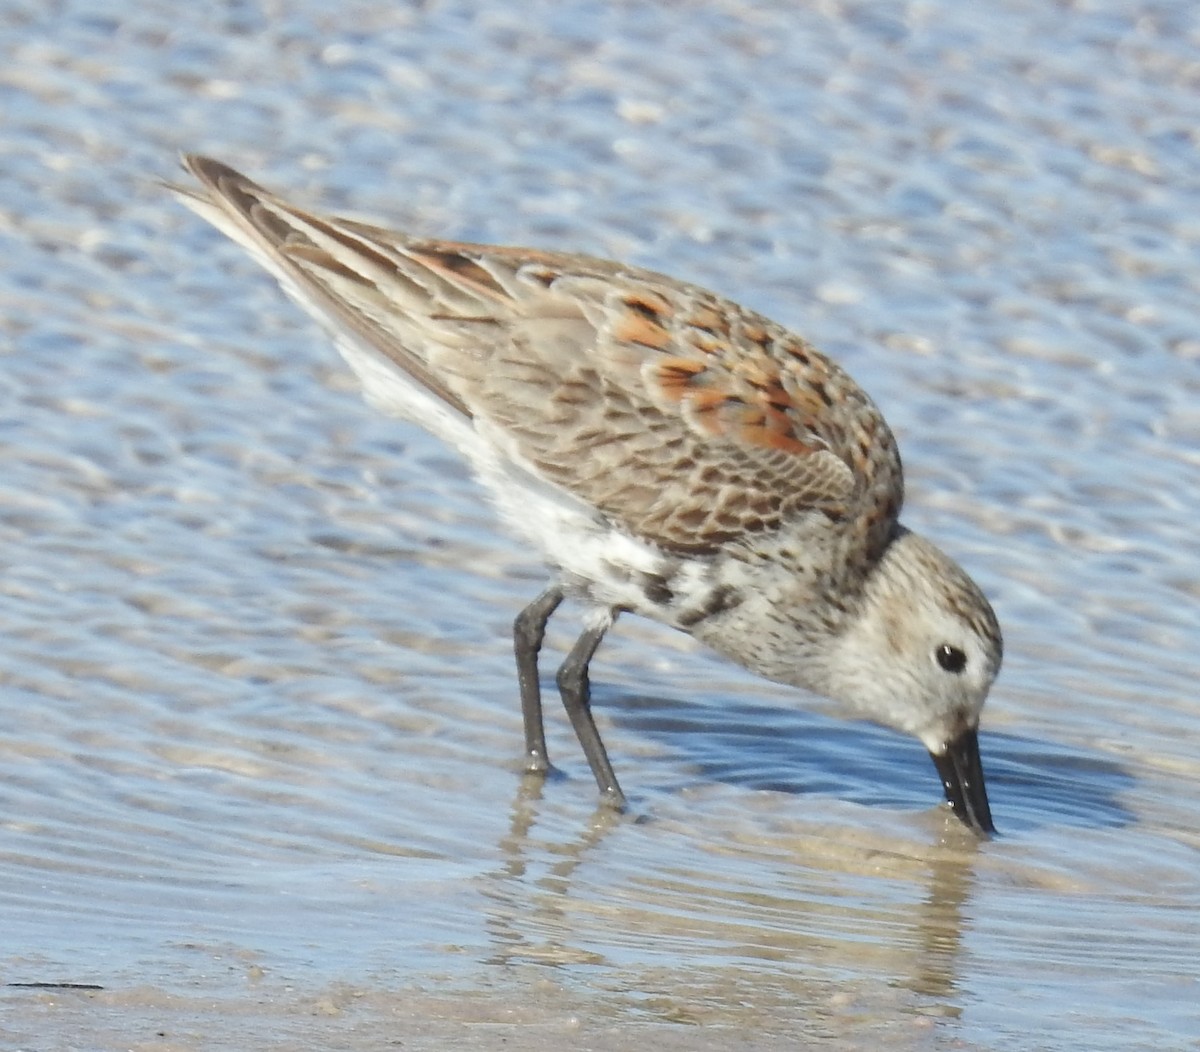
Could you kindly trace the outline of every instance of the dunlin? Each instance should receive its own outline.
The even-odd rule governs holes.
[[[183,161],[201,188],[172,187],[184,203],[252,254],[303,309],[326,325],[373,406],[422,425],[464,454],[508,525],[537,548],[551,569],[551,583],[514,621],[515,650],[529,770],[548,771],[537,661],[548,620],[566,596],[585,604],[585,628],[558,671],[556,685],[604,799],[620,807],[625,801],[591,714],[588,666],[607,629],[624,610],[671,625],[758,674],[832,698],[847,716],[871,720],[915,736],[929,749],[955,814],[981,834],[994,831],[976,737],[981,708],[1001,663],[1001,634],[990,604],[967,574],[933,544],[900,525],[903,474],[895,439],[874,403],[838,365],[782,326],[711,292],[655,273],[585,256],[421,238],[300,209],[217,161],[189,155]]]

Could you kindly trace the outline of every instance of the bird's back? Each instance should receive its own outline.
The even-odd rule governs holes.
[[[179,190],[185,202],[251,252],[303,306],[331,328],[374,402],[413,417],[459,445],[471,444],[480,430],[515,463],[637,537],[669,551],[700,556],[816,521],[843,540],[845,549],[868,563],[877,557],[893,535],[903,496],[900,462],[892,434],[874,404],[838,365],[779,325],[706,290],[651,272],[583,256],[415,238],[359,222],[323,217],[295,207],[218,162],[192,156],[184,159],[204,191]]]

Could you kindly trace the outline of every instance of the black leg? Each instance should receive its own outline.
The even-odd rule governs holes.
[[[557,674],[557,682],[564,705],[599,787],[602,800],[619,809],[625,808],[625,797],[618,783],[590,710],[590,686],[587,666],[615,617],[614,611],[613,618],[596,627],[586,629],[577,640]]]
[[[548,620],[563,599],[563,591],[555,584],[544,591],[518,615],[514,622],[514,644],[524,724],[527,770],[534,772],[547,772],[550,767],[545,741],[538,672],[538,658]]]

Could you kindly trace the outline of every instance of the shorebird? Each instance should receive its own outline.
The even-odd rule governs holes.
[[[1002,636],[991,605],[968,575],[933,544],[899,524],[904,480],[895,438],[875,404],[839,365],[781,325],[712,292],[647,270],[580,255],[423,238],[299,208],[215,160],[187,154],[182,161],[200,187],[170,187],[184,203],[250,253],[301,307],[326,327],[375,408],[420,424],[462,453],[490,495],[504,521],[538,550],[552,572],[550,584],[514,620],[514,640],[528,770],[549,771],[537,664],[548,620],[566,596],[585,605],[584,629],[557,672],[558,691],[605,801],[622,808],[626,802],[591,713],[588,664],[619,612],[636,613],[679,629],[757,674],[834,699],[842,712],[915,736],[928,748],[954,813],[981,835],[994,832],[976,735],[981,709],[1002,661]]]

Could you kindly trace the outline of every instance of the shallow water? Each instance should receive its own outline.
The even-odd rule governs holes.
[[[1187,1049],[1200,1042],[1200,724],[1198,279],[1200,24],[1192,4],[853,4],[349,4],[179,5],[10,2],[0,13],[0,390],[0,528],[6,565],[0,579],[0,983],[93,983],[103,990],[0,986],[0,1036],[13,1048],[545,1047],[788,1048],[817,1040],[842,1048]],[[550,750],[565,774],[538,788],[519,778],[520,721],[508,640],[511,618],[543,582],[535,557],[500,532],[464,469],[429,437],[366,410],[331,348],[248,260],[159,191],[180,148],[212,153],[298,197],[437,235],[574,249],[623,258],[712,286],[793,325],[843,361],[883,407],[903,446],[911,489],[906,520],[957,555],[992,597],[1006,632],[1006,664],[986,713],[982,743],[1000,839],[979,845],[945,812],[924,750],[883,730],[840,722],[794,692],[755,680],[656,625],[624,619],[594,664],[599,720],[635,816],[597,814],[591,777],[560,713],[550,710]],[[560,651],[573,627],[565,617],[549,640]]]

